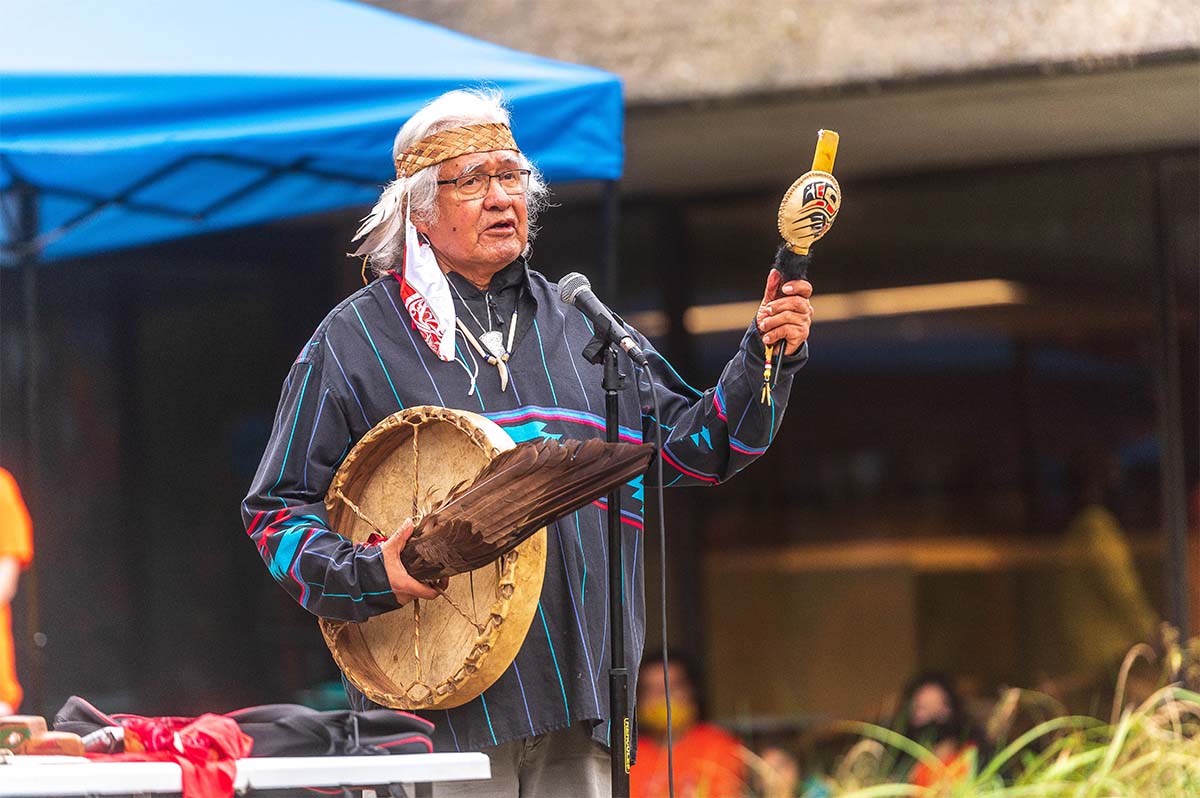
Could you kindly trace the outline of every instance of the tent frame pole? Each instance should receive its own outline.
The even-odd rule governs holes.
[[[15,243],[17,265],[22,287],[22,320],[24,328],[25,360],[22,377],[24,433],[21,437],[23,470],[21,489],[34,522],[35,538],[39,520],[43,518],[41,498],[45,495],[41,486],[40,454],[40,421],[39,302],[38,271],[40,260],[40,248],[38,239],[39,215],[39,197],[36,187],[19,179],[12,182],[9,191],[13,198],[14,221],[10,239]],[[25,606],[24,636],[28,645],[30,672],[24,675],[27,697],[24,706],[31,707],[33,713],[45,715],[43,646],[46,640],[40,629],[40,606],[38,594],[37,564],[36,557],[25,572],[22,599]]]
[[[1182,393],[1180,358],[1178,301],[1176,285],[1176,255],[1171,244],[1171,216],[1164,198],[1164,164],[1162,158],[1148,158],[1144,161],[1149,184],[1156,246],[1152,289],[1155,309],[1154,350],[1158,437],[1160,445],[1160,496],[1163,526],[1167,542],[1164,574],[1167,590],[1169,621],[1186,637],[1190,626],[1189,611],[1186,465],[1183,448],[1184,436],[1181,401]]]

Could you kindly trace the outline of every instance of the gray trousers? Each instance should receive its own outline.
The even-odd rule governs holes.
[[[584,723],[538,736],[513,741],[483,750],[489,757],[492,777],[487,781],[438,783],[433,785],[433,798],[609,798],[611,794],[611,767],[608,749],[591,738],[591,724]]]

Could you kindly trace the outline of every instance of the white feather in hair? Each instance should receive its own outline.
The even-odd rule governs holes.
[[[403,207],[404,203],[404,192],[399,179],[388,185],[371,211],[362,221],[360,227],[352,239],[352,243],[362,239],[362,243],[351,255],[357,257],[373,255],[393,239],[402,228],[404,221]]]

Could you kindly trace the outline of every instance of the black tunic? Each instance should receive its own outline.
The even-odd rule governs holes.
[[[458,338],[455,362],[439,361],[413,328],[394,276],[381,277],[343,301],[324,319],[293,365],[285,382],[271,438],[242,509],[244,523],[272,575],[304,608],[321,617],[360,620],[398,608],[377,547],[356,546],[328,528],[323,498],[337,468],[354,444],[378,422],[404,407],[428,404],[475,411],[495,421],[517,442],[545,437],[582,439],[604,436],[602,370],[579,356],[593,332],[585,317],[559,300],[557,286],[519,260],[493,277],[494,321],[508,324],[514,303],[518,305],[518,333],[510,360],[511,380],[506,392],[500,392],[498,373]],[[547,565],[541,601],[521,650],[506,673],[477,699],[459,708],[423,713],[438,726],[433,738],[438,750],[468,751],[561,728],[580,721],[595,721],[594,737],[607,745],[609,630],[605,504],[602,500],[549,526]],[[759,403],[764,345],[752,324],[715,387],[703,392],[691,388],[643,338],[651,366],[627,381],[620,403],[621,439],[654,441],[651,378],[662,408],[664,479],[668,485],[713,484],[738,473],[765,450],[779,427],[794,374],[807,358],[806,345],[779,368],[771,405]],[[644,645],[643,520],[645,483],[641,477],[623,488],[626,668],[635,675]],[[454,284],[483,325],[488,303],[480,290],[457,278]],[[477,324],[460,306],[458,312],[468,326]],[[477,366],[476,392],[467,395]]]

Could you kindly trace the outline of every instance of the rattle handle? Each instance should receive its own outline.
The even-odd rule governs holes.
[[[799,279],[806,279],[808,267],[811,261],[811,255],[802,255],[795,253],[785,244],[778,248],[772,268],[780,272],[782,278],[777,288],[773,299],[777,299],[783,296],[782,291],[782,285],[787,282]]]

